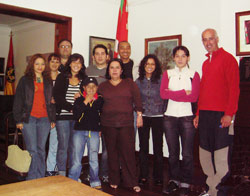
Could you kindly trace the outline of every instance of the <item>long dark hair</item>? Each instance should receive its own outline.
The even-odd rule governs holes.
[[[46,64],[46,59],[42,54],[36,53],[38,54],[34,54],[30,59],[26,68],[24,75],[29,78],[33,80],[36,80],[36,76],[35,74],[34,67],[35,61],[39,58],[43,59],[45,64],[45,69],[42,73],[42,75],[45,80],[47,79],[51,80],[50,68],[49,67],[47,63]]]
[[[80,80],[84,80],[82,79],[86,78],[86,74],[85,72],[86,68],[84,64],[84,60],[83,56],[77,53],[75,53],[71,55],[70,56],[68,60],[65,65],[65,69],[66,68],[64,73],[66,77],[71,78],[72,76],[70,64],[74,61],[80,60],[80,62],[82,65],[82,67],[78,74],[75,76]]]
[[[110,64],[113,62],[118,62],[120,64],[122,71],[120,78],[123,78],[121,79],[125,78],[124,70],[124,66],[123,62],[119,59],[117,58],[113,58],[115,59],[110,60],[108,63],[106,70],[105,78],[109,80],[111,79],[111,77],[109,73]]]
[[[139,78],[137,79],[142,80],[144,79],[146,74],[145,67],[147,63],[148,59],[153,59],[155,63],[155,69],[153,73],[152,72],[151,80],[152,82],[157,83],[158,80],[160,79],[162,72],[160,61],[158,59],[156,55],[152,54],[149,54],[145,56],[141,61],[139,67]]]

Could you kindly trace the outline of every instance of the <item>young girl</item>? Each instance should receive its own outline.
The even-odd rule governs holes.
[[[79,93],[81,82],[86,78],[84,60],[83,56],[79,54],[75,53],[70,56],[65,66],[65,71],[59,74],[56,79],[53,96],[55,100],[56,104],[56,110],[57,114],[56,119],[56,127],[58,139],[57,161],[58,173],[61,175],[66,176],[66,169],[68,149],[71,134],[73,130],[74,125],[73,110],[73,106],[75,98],[74,97],[76,93]]]
[[[163,180],[163,176],[162,172],[163,168],[163,154],[162,150],[163,146],[163,112],[164,114],[163,105],[164,103],[160,96],[161,74],[162,72],[160,63],[158,59],[155,55],[149,54],[143,58],[140,64],[139,69],[139,77],[136,81],[136,83],[139,88],[141,96],[143,108],[143,114],[142,112],[143,120],[143,127],[138,129],[139,137],[139,147],[140,145],[139,157],[140,173],[139,184],[144,185],[147,181],[149,173],[148,152],[149,154],[149,143],[150,129],[152,128],[153,143],[154,159],[154,164],[153,173],[154,181],[156,185],[162,185]]]
[[[176,67],[171,70],[167,70],[163,75],[160,92],[162,99],[168,99],[167,107],[164,116],[164,126],[166,139],[169,151],[169,182],[166,188],[162,191],[168,194],[180,188],[181,195],[188,195],[190,185],[192,181],[193,169],[193,142],[195,134],[195,129],[193,125],[194,112],[192,110],[192,103],[198,101],[200,78],[198,73],[189,69],[188,61],[190,60],[189,50],[184,46],[177,46],[173,51],[173,56]],[[179,161],[180,149],[179,137],[181,138],[182,152],[182,163]]]
[[[14,117],[17,123],[17,128],[21,129],[24,137],[25,144],[27,149],[31,155],[32,159],[28,175],[26,179],[29,180],[34,179],[41,178],[45,176],[45,147],[48,136],[51,128],[55,128],[55,110],[53,104],[51,103],[52,97],[52,87],[53,89],[52,81],[50,75],[50,71],[48,66],[45,62],[45,58],[40,54],[34,54],[31,58],[25,72],[25,74],[20,80],[18,84],[15,96],[13,108]]]

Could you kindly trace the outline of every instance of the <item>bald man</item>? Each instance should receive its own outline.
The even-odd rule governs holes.
[[[205,29],[202,34],[202,41],[204,46],[208,53],[206,54],[207,58],[204,62],[202,68],[202,77],[200,85],[200,92],[198,104],[198,110],[197,115],[194,120],[194,126],[199,128],[200,146],[199,157],[200,155],[200,161],[203,171],[207,176],[206,184],[208,185],[208,189],[199,195],[202,196],[226,196],[228,187],[224,185],[225,180],[229,177],[230,165],[230,158],[233,139],[233,118],[238,108],[239,90],[239,69],[237,61],[230,53],[226,52],[223,48],[219,48],[218,44],[219,40],[217,33],[214,29]]]

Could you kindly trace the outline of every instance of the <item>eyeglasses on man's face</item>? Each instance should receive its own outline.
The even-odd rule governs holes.
[[[64,48],[62,49],[66,48],[67,49],[72,47],[69,45],[60,45],[60,48]]]

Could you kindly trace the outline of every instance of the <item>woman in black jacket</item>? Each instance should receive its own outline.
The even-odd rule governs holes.
[[[79,93],[80,86],[82,82],[86,77],[85,70],[84,59],[82,55],[75,53],[70,56],[65,66],[65,70],[63,73],[59,74],[57,78],[55,83],[53,96],[55,100],[56,104],[56,126],[58,138],[57,162],[59,174],[64,176],[66,175],[66,171],[67,155],[70,137],[72,131],[74,126],[73,110],[73,106],[75,98],[74,97],[76,93]]]
[[[52,81],[50,77],[50,71],[45,59],[41,54],[36,54],[32,56],[26,69],[25,74],[20,80],[18,84],[15,96],[13,108],[14,117],[16,121],[17,128],[21,129],[23,134],[26,147],[30,154],[32,159],[27,178],[26,179],[28,180],[40,178],[45,176],[45,147],[47,139],[50,129],[55,126],[55,109],[52,103],[51,105],[52,93]]]

